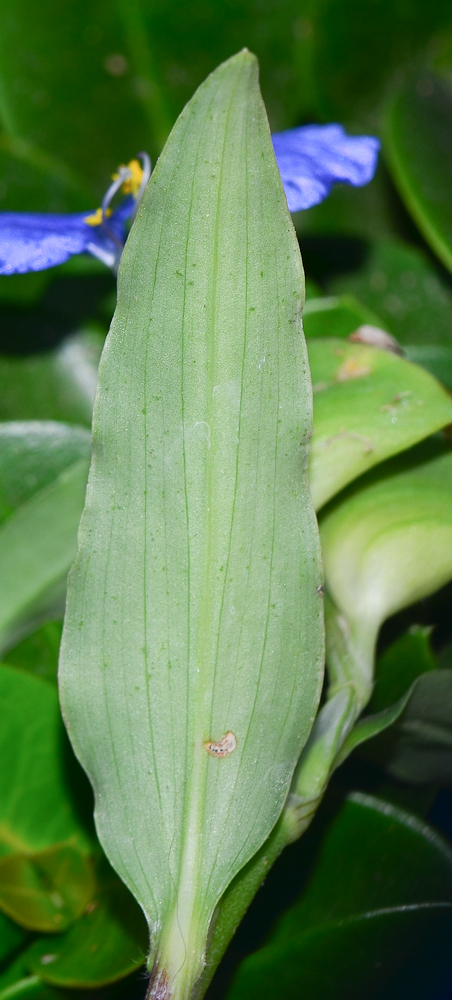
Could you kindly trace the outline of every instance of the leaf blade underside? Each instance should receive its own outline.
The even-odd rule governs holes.
[[[97,829],[107,855],[145,910],[151,929],[152,949],[174,978],[181,967],[192,983],[201,970],[206,934],[215,905],[231,879],[266,839],[282,808],[296,760],[309,733],[318,703],[323,657],[318,534],[307,482],[307,451],[312,419],[311,389],[300,319],[303,291],[302,266],[271,146],[268,125],[258,89],[256,61],[246,50],[222,66],[202,86],[179,119],[151,181],[123,257],[116,315],[102,360],[94,422],[93,458],[78,557],[71,577],[61,663],[63,709],[74,746],[95,787]],[[236,746],[226,754],[209,753],[204,743],[216,743],[232,732]]]

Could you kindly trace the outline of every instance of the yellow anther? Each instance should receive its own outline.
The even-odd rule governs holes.
[[[95,212],[88,216],[83,219],[84,222],[91,226],[96,226],[101,224],[103,220],[102,208],[98,208]],[[107,209],[106,213],[105,213],[107,217],[111,215],[111,209]]]
[[[124,194],[131,194],[135,197],[139,190],[143,176],[143,170],[140,163],[137,159],[133,159],[126,165],[120,165],[119,170],[126,169],[129,171],[129,176],[126,177],[122,185],[122,190]],[[116,173],[112,175],[112,180],[118,180],[120,173]]]

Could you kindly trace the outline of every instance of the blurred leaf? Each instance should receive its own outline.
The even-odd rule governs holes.
[[[0,962],[2,963],[21,946],[27,936],[24,930],[12,921],[5,915],[0,912]]]
[[[337,340],[319,339],[308,340],[308,350],[314,393],[314,426],[309,467],[311,491],[317,510],[353,479],[391,455],[403,450],[452,421],[452,400],[440,384],[421,368],[392,353],[361,344]]]
[[[97,382],[97,369],[104,339],[94,332],[86,331],[64,339],[54,351],[22,357],[12,357],[0,356],[0,420],[59,420],[91,426],[92,408]]]
[[[28,671],[46,680],[56,683],[57,679],[58,660],[62,629],[62,622],[47,622],[33,634],[25,639],[17,646],[9,650],[7,656],[8,664]]]
[[[89,458],[91,449],[90,436],[85,429],[72,427],[59,423],[47,421],[16,422],[0,423],[0,523],[4,521],[40,490],[52,484],[62,473],[81,460]]]
[[[269,945],[248,958],[241,966],[228,994],[228,1000],[284,1000],[301,997],[305,1000],[363,1000],[378,998],[397,1000],[401,996],[409,996],[411,1000],[425,1000],[434,986],[443,985],[449,968],[448,957],[452,927],[452,906],[442,904],[425,904],[409,910],[403,907],[369,913],[362,917],[352,917],[308,930],[284,943]]]
[[[8,515],[0,527],[0,648],[6,649],[46,618],[56,617],[63,611],[66,588],[66,576],[76,554],[77,530],[84,502],[90,450],[89,435],[80,429],[65,428],[63,433],[57,424],[23,424],[3,425],[4,433],[0,437],[0,455],[4,444],[4,459],[1,478],[5,484],[3,494],[3,513]],[[23,502],[12,509],[11,501],[22,487],[25,494]],[[41,454],[32,452],[38,438]],[[41,476],[48,480],[41,488],[38,480]],[[66,441],[71,462],[67,462],[65,451]],[[49,459],[42,460],[48,447]],[[63,467],[58,475],[58,465]]]
[[[70,760],[70,751],[65,735],[55,687],[38,678],[4,664],[0,668],[0,704],[1,708],[0,747],[2,766],[0,773],[0,854],[18,852],[33,853],[73,838],[76,846],[86,851],[89,847],[88,835],[77,814],[78,806],[71,795],[72,781],[68,764]]]
[[[426,47],[430,38],[449,26],[451,19],[450,4],[445,0],[438,0],[431,4],[421,4],[416,0],[406,0],[404,4],[383,0],[363,6],[362,0],[325,0],[308,6],[312,9],[313,54],[312,59],[318,109],[328,119],[338,117],[356,122],[369,121],[369,114],[373,109],[395,68],[412,59],[415,54]]]
[[[92,897],[94,884],[90,861],[73,844],[58,844],[43,851],[32,853],[13,853],[0,858],[0,909],[19,924],[27,929],[44,932],[64,931],[82,914]]]
[[[41,979],[37,976],[31,976],[27,975],[12,982],[2,989],[0,976],[0,1000],[63,1000],[63,994],[60,992],[51,988]]]
[[[28,968],[24,961],[24,952],[21,952],[13,961],[0,975],[0,1000],[37,1000],[62,1000],[63,994],[51,987],[38,976],[30,975]]]
[[[430,644],[431,628],[414,625],[397,639],[377,660],[375,683],[373,693],[367,708],[368,713],[375,713],[389,707],[406,693],[415,680],[423,674],[436,669],[438,665]]]
[[[415,345],[405,347],[405,352],[407,359],[423,366],[438,379],[443,382],[448,389],[452,392],[452,345],[434,345],[427,344],[423,345]]]
[[[402,345],[452,345],[452,290],[421,250],[401,243],[380,241],[370,244],[365,266],[358,271],[333,279],[330,289],[333,294],[352,294],[366,307],[380,317],[386,329],[393,334]]]
[[[264,948],[247,958],[239,969],[227,999],[291,1000],[295,996],[313,1000],[341,1000],[352,996],[358,1000],[381,995],[379,991],[386,988],[385,997],[406,995],[423,998],[450,955],[450,933],[452,929],[452,852],[434,831],[414,816],[370,796],[355,793],[349,796],[323,833],[306,886],[299,901],[283,916]],[[402,990],[410,984],[408,994]]]
[[[178,113],[208,73],[245,44],[258,54],[262,64],[262,82],[274,128],[297,124],[301,105],[305,103],[309,74],[303,65],[306,21],[296,0],[273,0],[262,10],[259,0],[205,0],[189,4],[167,0],[118,0],[110,5],[101,0],[67,0],[63,19],[55,0],[45,0],[38,13],[30,0],[20,0],[6,12],[0,44],[1,92],[0,112],[4,130],[3,136],[5,187],[3,207],[29,209],[94,208],[118,163],[126,161],[144,147],[156,158]]]
[[[8,151],[18,163],[34,168],[49,189],[49,202],[37,205],[35,191],[27,185],[32,197],[31,204],[24,196],[23,205],[24,210],[51,210],[55,202],[54,187],[64,195],[66,210],[95,208],[118,163],[126,161],[149,144],[149,130],[139,101],[134,93],[134,67],[130,65],[123,30],[116,6],[89,0],[70,0],[65,4],[64,19],[55,0],[47,0],[38,13],[29,0],[20,0],[5,13],[0,43],[1,117]],[[9,197],[17,199],[12,182],[3,202],[5,208],[9,207]]]
[[[384,120],[385,151],[393,177],[403,199],[425,238],[445,266],[452,270],[452,89],[449,82],[425,71],[410,76],[391,98],[386,109]]]
[[[333,235],[342,240],[348,236],[360,237],[366,240],[393,239],[400,226],[390,179],[380,156],[375,176],[369,184],[356,188],[346,184],[335,184],[330,194],[325,200],[309,209],[294,213],[293,220],[300,241],[303,260],[305,244],[313,234],[322,235],[327,239]],[[377,129],[373,124],[371,129],[374,133]]]
[[[344,740],[334,761],[334,769],[340,766],[356,748],[386,732],[400,717],[409,699],[411,691],[408,691],[393,705],[376,714],[366,715],[360,719]]]
[[[84,916],[73,925],[67,933],[37,939],[23,955],[24,962],[30,970],[52,984],[64,987],[99,987],[125,977],[145,962],[148,946],[148,934],[146,921],[141,910],[126,887],[104,861],[100,866],[98,889]]]
[[[450,787],[452,783],[452,670],[443,669],[429,673],[417,678],[403,712],[393,726],[362,750],[366,758],[385,768],[391,776],[399,781],[415,785],[430,784]]]
[[[377,317],[351,296],[345,295],[339,297],[331,296],[312,298],[305,304],[303,312],[303,327],[306,338],[346,338],[363,324],[382,325]]]

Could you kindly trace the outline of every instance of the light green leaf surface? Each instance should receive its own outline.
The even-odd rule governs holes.
[[[0,646],[4,651],[44,619],[60,614],[64,607],[67,574],[75,555],[78,524],[83,506],[90,451],[90,436],[87,431],[49,422],[13,422],[0,425],[0,514],[3,519],[0,525]]]
[[[445,266],[452,271],[452,90],[448,81],[424,70],[409,76],[390,98],[384,114],[384,130],[385,152],[392,175],[401,195],[425,238]]]
[[[425,370],[392,353],[357,343],[321,339],[309,341],[308,348],[314,395],[314,427],[309,466],[311,492],[317,510],[352,480],[383,460],[411,446],[452,421],[452,400],[444,388]]]
[[[73,844],[58,844],[37,853],[13,853],[0,858],[0,909],[22,926],[32,930],[44,932],[63,931],[80,916],[90,901],[94,886],[91,863]]]
[[[434,592],[452,578],[452,451],[439,440],[432,439],[371,473],[327,510],[321,522],[321,535],[326,584],[331,600],[328,604],[327,649],[330,665],[348,663],[349,672],[356,674],[356,682],[368,687],[370,696],[373,673],[375,644],[379,628],[387,617]]]
[[[71,793],[70,749],[65,738],[55,687],[38,678],[6,665],[0,665],[0,751],[3,764],[0,770],[0,855],[18,852],[33,853],[70,839],[85,852],[90,842],[79,818]]]
[[[160,958],[154,989],[163,991],[169,974],[175,996],[188,996],[200,971],[211,914],[229,882],[266,839],[282,808],[296,760],[312,726],[322,675],[322,610],[318,540],[305,471],[311,419],[310,385],[300,319],[303,285],[301,262],[278,173],[258,89],[256,60],[246,50],[219,68],[205,83],[180,118],[155,171],[124,254],[119,277],[118,308],[102,361],[94,422],[93,461],[77,561],[71,576],[61,662],[62,701],[70,736],[95,788],[97,830],[108,856],[144,908],[151,927],[151,952]],[[222,758],[203,745],[229,735],[229,753]]]

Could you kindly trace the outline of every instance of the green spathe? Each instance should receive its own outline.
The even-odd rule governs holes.
[[[71,575],[61,659],[61,685],[64,713],[74,747],[95,788],[97,832],[110,860],[140,902],[149,920],[154,977],[151,996],[188,998],[202,970],[208,930],[216,904],[232,878],[265,841],[280,814],[298,756],[308,736],[318,704],[323,658],[321,577],[317,529],[307,482],[307,449],[312,426],[311,390],[301,323],[304,273],[280,180],[258,84],[256,59],[246,50],[223,65],[200,88],[177,122],[148,188],[121,264],[117,310],[101,364],[94,420],[93,458],[77,561]]]

